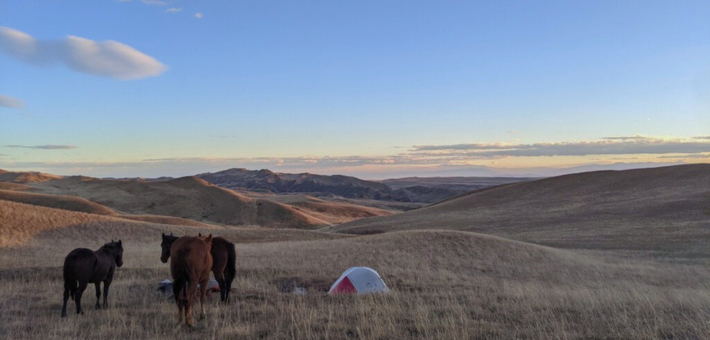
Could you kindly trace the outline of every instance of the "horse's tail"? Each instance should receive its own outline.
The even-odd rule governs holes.
[[[225,269],[227,275],[227,279],[226,277],[227,282],[231,283],[236,276],[236,252],[234,243],[229,242],[226,247],[228,254],[227,261],[227,265]]]
[[[69,265],[66,262],[63,268],[64,287],[64,291],[69,293],[72,300],[74,300],[74,295],[78,288],[78,282],[73,273]]]

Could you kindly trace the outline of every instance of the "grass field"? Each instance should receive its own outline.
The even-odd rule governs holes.
[[[464,229],[464,220],[483,221],[486,217],[473,211],[483,201],[475,194],[462,197],[475,202],[453,200],[428,208],[389,217],[377,217],[342,226],[345,231],[367,231],[359,235],[307,230],[207,224],[172,217],[109,215],[83,212],[85,201],[65,199],[57,201],[79,211],[50,208],[47,196],[7,195],[27,203],[0,201],[0,339],[226,339],[659,339],[710,339],[710,264],[702,205],[706,199],[704,186],[689,184],[654,201],[633,195],[624,196],[633,224],[623,224],[630,219],[615,219],[616,230],[629,235],[609,234],[603,226],[614,214],[606,214],[601,222],[577,221],[568,212],[555,217],[569,222],[536,229],[542,218],[554,222],[552,210],[542,210],[530,215],[530,230],[479,223]],[[161,232],[192,235],[210,233],[236,242],[238,273],[231,303],[222,306],[215,295],[208,302],[207,317],[191,329],[177,325],[177,308],[168,296],[156,291],[159,281],[171,276],[167,265],[159,262]],[[109,310],[93,310],[94,294],[90,285],[83,298],[86,314],[60,318],[63,285],[61,267],[65,255],[78,246],[96,249],[112,239],[124,241],[124,266],[118,269],[109,296]],[[362,296],[327,296],[327,290],[343,271],[352,266],[368,266],[378,271],[391,289],[390,294]],[[666,226],[669,209],[649,210],[644,201],[683,208],[685,219]],[[539,243],[559,243],[554,247],[472,232],[475,228],[513,233],[517,238],[536,237]],[[488,199],[503,200],[504,187],[490,190]],[[575,193],[589,201],[604,199],[607,195]],[[309,290],[304,296],[291,293],[296,286]],[[509,204],[524,206],[524,200],[517,195]],[[503,213],[495,209],[488,216],[496,221]],[[437,212],[442,212],[419,220],[421,212]],[[522,218],[523,211],[511,211],[513,218]],[[620,209],[618,205],[606,204],[610,212]],[[559,187],[571,191],[569,179]],[[377,226],[371,231],[359,226]],[[595,210],[604,204],[594,201]],[[693,228],[679,228],[685,222]],[[648,228],[640,231],[634,224]],[[559,183],[547,183],[550,189]],[[428,230],[421,223],[431,223]]]
[[[60,339],[64,338],[129,339],[177,338],[182,339],[226,338],[249,339],[397,339],[420,338],[453,339],[701,339],[710,337],[710,269],[704,264],[682,264],[618,258],[607,255],[582,254],[466,232],[446,231],[416,231],[331,239],[315,232],[299,231],[313,236],[314,240],[269,242],[266,231],[255,229],[264,239],[256,237],[238,245],[238,277],[232,303],[220,306],[217,295],[210,298],[206,320],[198,321],[195,329],[175,326],[177,310],[172,300],[156,290],[158,281],[169,277],[169,268],[159,261],[159,229],[171,229],[164,225],[148,232],[132,226],[65,227],[46,232],[24,246],[1,250],[0,337],[7,339]],[[109,297],[110,310],[93,310],[93,290],[89,286],[84,299],[86,314],[60,318],[62,282],[61,264],[66,253],[77,246],[95,248],[112,238],[122,238],[125,246],[124,266],[118,270]],[[330,297],[325,292],[344,269],[356,265],[372,267],[379,271],[393,292],[386,295]],[[181,227],[174,231],[194,234],[216,230]],[[239,242],[242,231],[224,230],[225,236]],[[295,295],[289,292],[296,285],[308,288],[307,295]],[[82,233],[88,241],[79,240]]]

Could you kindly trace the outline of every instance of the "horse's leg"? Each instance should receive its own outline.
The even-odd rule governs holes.
[[[101,283],[100,281],[95,283],[96,301],[95,309],[100,309],[101,307],[99,302],[100,302],[101,293],[100,284]]]
[[[200,282],[200,288],[199,293],[201,309],[200,319],[204,319],[206,314],[205,308],[207,287],[209,280],[209,276],[208,278]]]
[[[224,272],[219,270],[214,270],[216,271],[213,271],[215,278],[215,279],[218,283],[220,290],[220,296],[221,302],[226,302],[226,291],[227,287]]]
[[[70,289],[66,283],[65,282],[65,287],[63,295],[63,304],[61,317],[67,317],[67,304],[70,294]]]
[[[191,327],[195,324],[192,317],[192,309],[195,303],[195,296],[197,292],[197,281],[193,279],[188,282],[188,286],[186,292],[187,298],[187,302],[185,312],[185,316],[186,324]]]
[[[83,310],[81,306],[81,301],[82,295],[85,290],[87,287],[88,283],[86,282],[82,282],[80,281],[78,289],[75,294],[75,298],[77,314],[84,314]]]
[[[107,300],[109,290],[109,286],[110,286],[112,281],[112,277],[104,281],[104,293],[103,304],[103,308],[107,308],[108,307]]]
[[[182,288],[183,290],[183,282],[174,279],[173,284],[173,292],[176,303],[177,304],[179,313],[178,314],[178,324],[181,324],[183,320],[183,301],[181,295],[182,294],[183,294]]]
[[[225,287],[226,285],[225,298],[226,302],[229,302],[230,300],[230,295],[234,278],[232,275],[228,274],[225,278]]]

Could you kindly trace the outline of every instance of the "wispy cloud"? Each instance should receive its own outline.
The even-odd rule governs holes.
[[[17,108],[22,108],[24,107],[24,103],[22,100],[12,97],[4,95],[0,95],[0,107],[12,108],[19,109]]]
[[[173,7],[168,9],[167,8],[166,12],[169,13],[175,14],[181,12],[182,10],[182,8],[179,8]]]
[[[310,156],[288,157],[198,157],[148,158],[123,161],[76,162],[66,161],[44,162],[15,162],[3,161],[2,166],[19,169],[43,169],[49,172],[57,170],[61,173],[90,174],[104,176],[145,176],[186,175],[237,167],[252,169],[269,169],[279,172],[308,172],[328,174],[342,174],[361,175],[371,178],[382,178],[396,175],[424,175],[493,176],[500,175],[555,175],[566,173],[607,169],[622,169],[659,166],[706,160],[710,157],[710,139],[688,138],[669,138],[632,136],[628,137],[612,137],[587,141],[522,144],[478,143],[447,145],[420,145],[394,155],[371,156]],[[577,167],[562,169],[546,167],[490,167],[496,159],[526,157],[528,164],[543,164],[548,161],[537,162],[536,157],[547,159],[558,156],[592,156],[576,163]],[[18,147],[40,149],[61,149],[74,147],[53,145],[35,146],[8,145],[7,147]],[[637,163],[612,163],[613,161],[633,160]],[[559,163],[568,167],[576,164]]]
[[[683,154],[681,155],[668,155],[660,156],[657,158],[666,159],[710,159],[710,154]]]
[[[159,0],[140,0],[140,2],[147,5],[165,6],[169,3],[167,1]],[[115,0],[118,2],[131,2],[135,0],[133,0]]]
[[[40,149],[45,150],[62,150],[73,149],[77,148],[77,146],[69,145],[36,145],[32,146],[26,145],[3,145],[3,147],[14,148]]]
[[[445,145],[417,145],[411,150],[414,154],[444,157],[451,156],[478,158],[517,157],[575,156],[638,154],[648,154],[697,153],[710,152],[710,140],[706,141],[702,139],[692,138],[683,139],[677,138],[670,139],[666,138],[638,136],[630,137],[608,137],[600,140],[567,142],[557,142],[526,144],[492,143],[480,143]]]
[[[193,16],[198,19],[202,19],[203,18],[203,14],[200,12],[198,12]]]
[[[167,3],[166,1],[156,0],[141,0],[142,3],[150,5],[154,5],[163,6],[167,5]]]
[[[35,65],[42,65],[63,64],[72,69],[79,72],[125,80],[144,78],[158,75],[164,72],[167,67],[154,58],[139,51],[130,46],[111,40],[100,42],[74,36],[67,36],[66,38],[54,41],[44,41],[38,40],[23,32],[5,27],[0,27],[0,50],[17,59]]]

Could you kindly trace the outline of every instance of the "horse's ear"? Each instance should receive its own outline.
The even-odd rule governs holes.
[[[114,241],[115,240],[111,239],[111,243],[114,243]]]
[[[173,233],[171,232],[170,236],[173,236]]]
[[[202,237],[201,231],[199,234],[198,232],[198,237]]]
[[[206,242],[211,244],[212,238],[213,238],[211,233],[210,233],[206,240]]]
[[[121,246],[122,249],[122,242],[119,238],[118,242],[119,246]]]
[[[162,233],[162,236],[164,239],[166,235],[164,234],[166,233]]]

